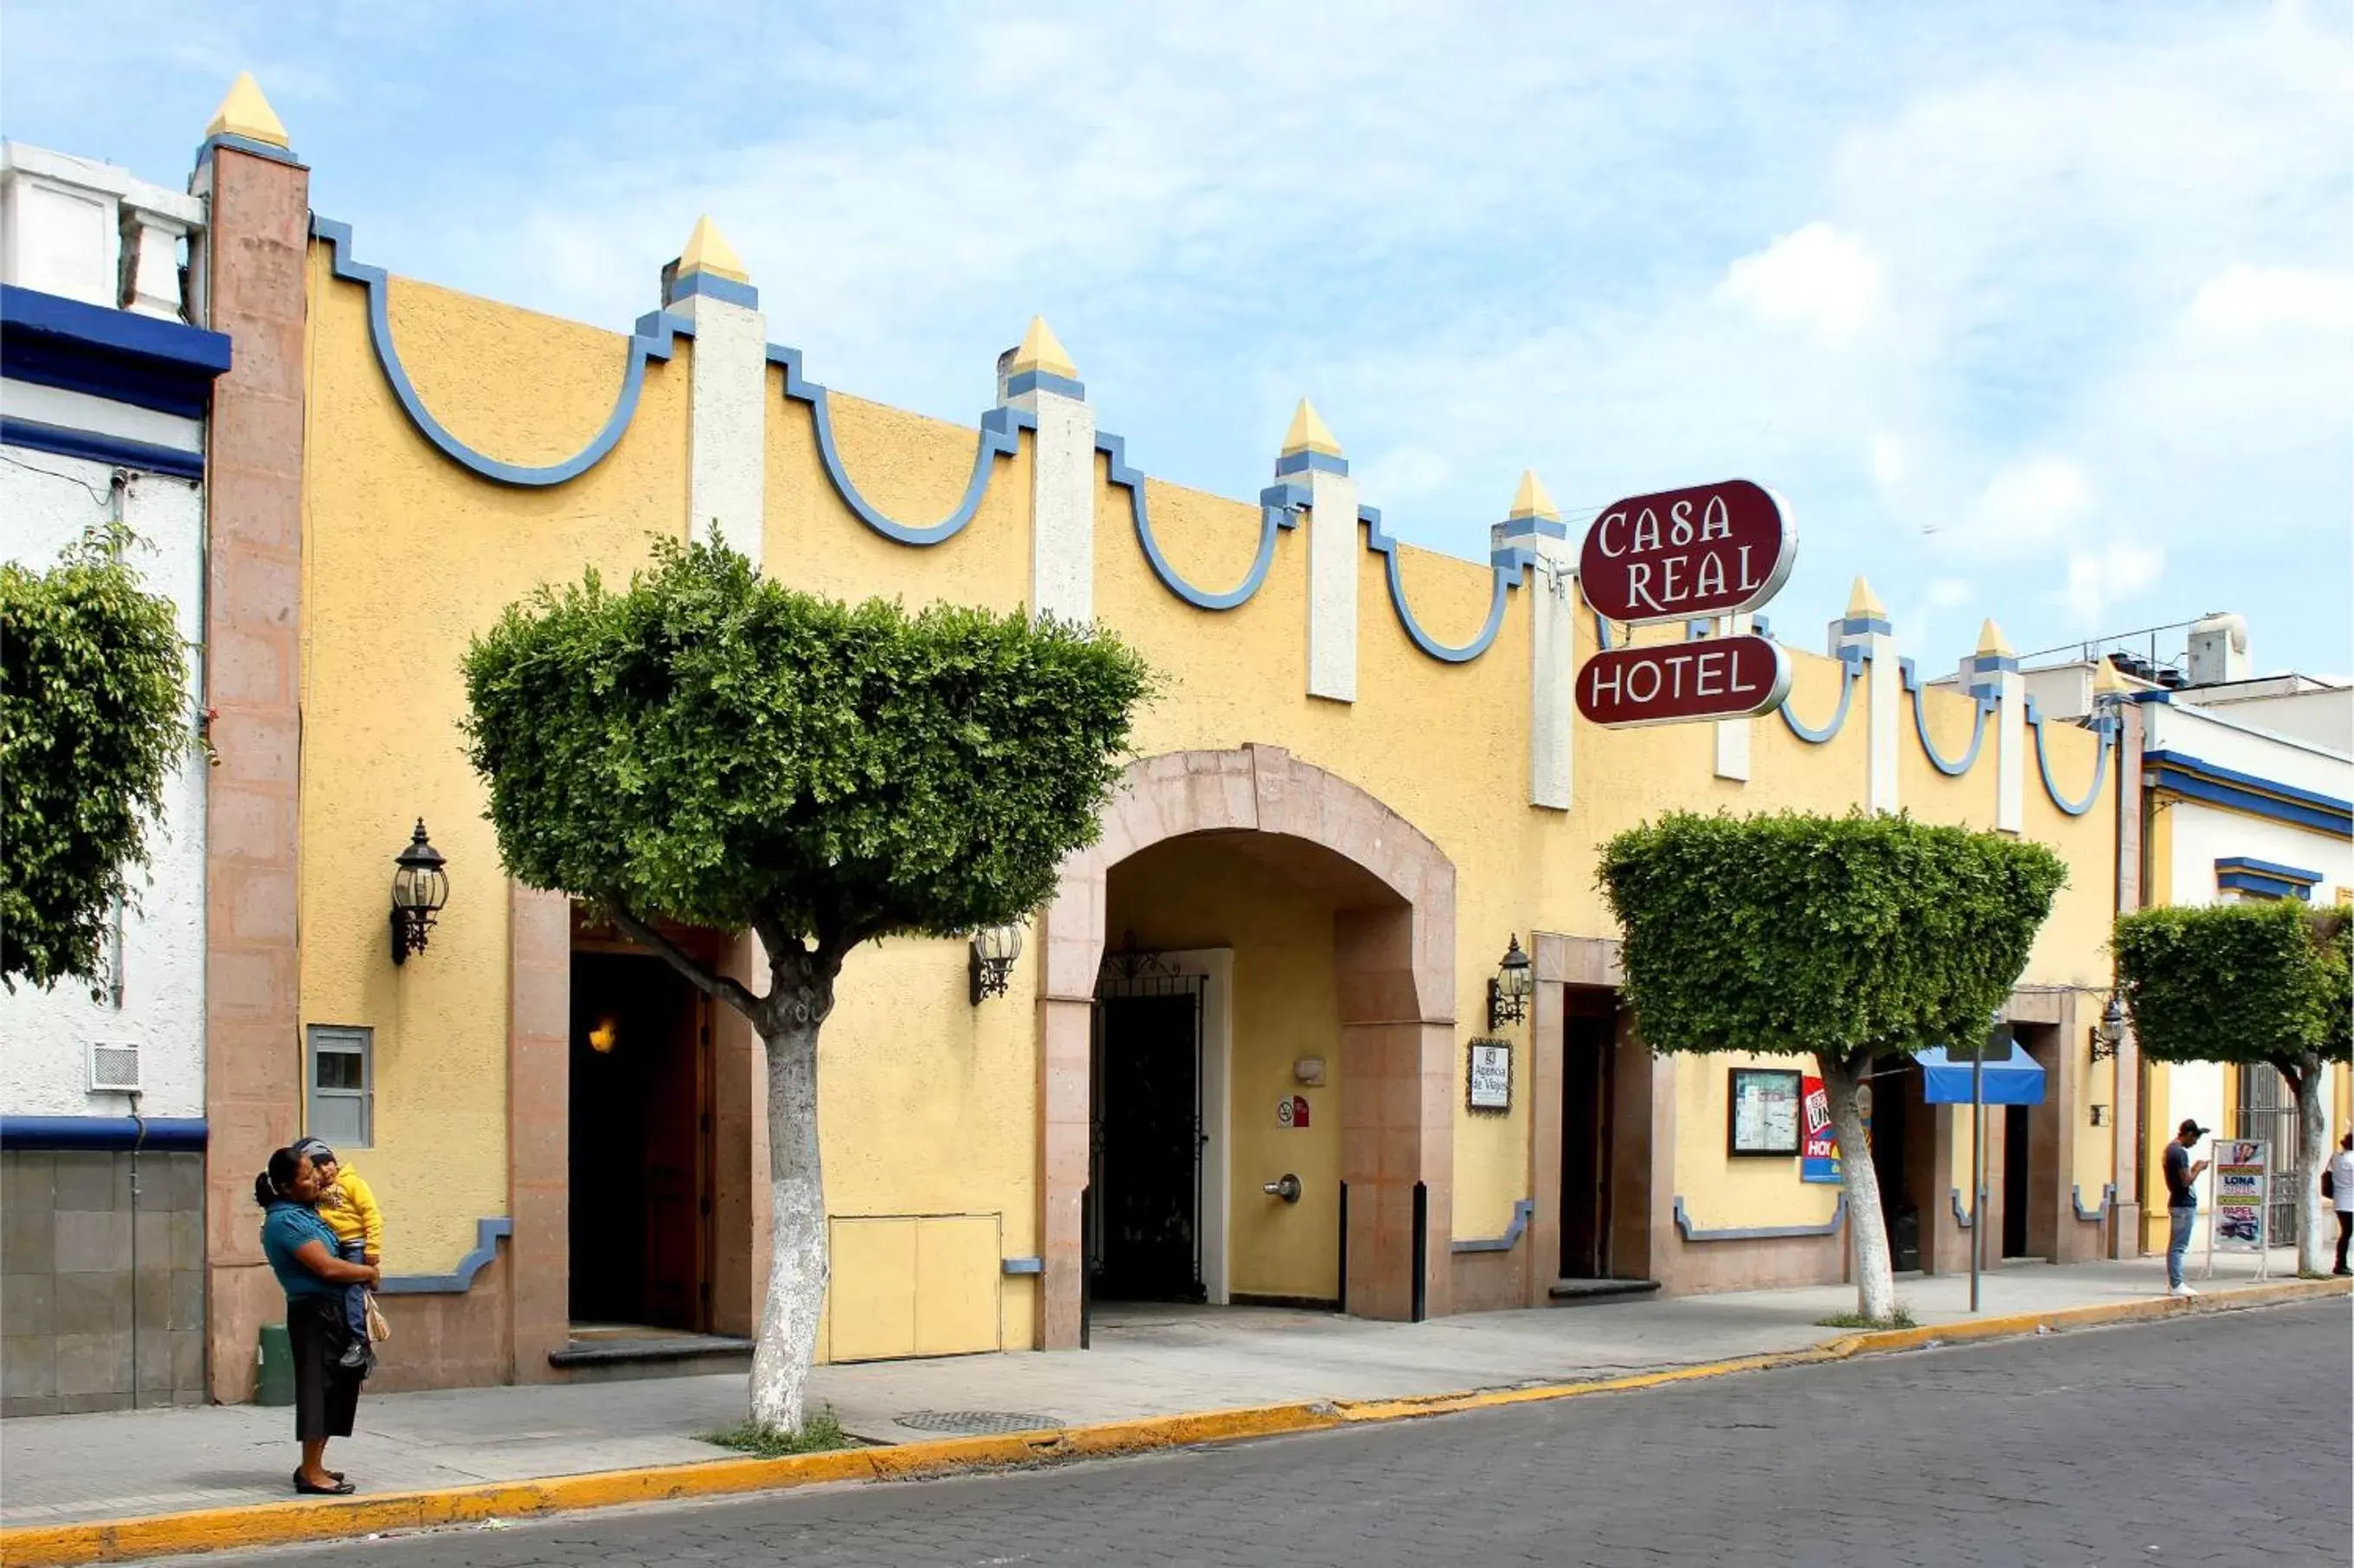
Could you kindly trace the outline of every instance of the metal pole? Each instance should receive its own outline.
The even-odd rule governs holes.
[[[1985,1122],[1982,1095],[1984,1043],[1973,1055],[1973,1199],[1969,1309],[1974,1315],[1980,1310],[1980,1280],[1986,1218],[1985,1142]]]

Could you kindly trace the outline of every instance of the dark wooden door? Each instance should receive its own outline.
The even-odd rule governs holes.
[[[704,1285],[708,1228],[708,1003],[694,992],[678,995],[663,1062],[647,1086],[645,1153],[642,1166],[646,1216],[642,1247],[645,1320],[652,1325],[703,1331],[708,1327]]]
[[[1571,1015],[1564,1022],[1562,1179],[1562,1279],[1586,1279],[1609,1277],[1608,1231],[1616,1017],[1602,1015]]]
[[[2003,1161],[2001,1256],[2008,1258],[2028,1255],[2031,1142],[2031,1107],[2007,1106],[1988,1114],[2002,1118]]]
[[[1204,1300],[1199,1252],[1200,1163],[1202,1148],[1200,994],[1190,988],[1174,993],[1105,997],[1099,1002],[1097,1215],[1101,1252],[1094,1293],[1108,1299]]]

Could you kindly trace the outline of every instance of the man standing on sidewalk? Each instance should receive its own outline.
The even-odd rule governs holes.
[[[2186,1118],[2179,1126],[2178,1139],[2168,1145],[2163,1155],[2163,1173],[2168,1192],[2169,1243],[2167,1256],[2168,1296],[2188,1298],[2198,1294],[2184,1281],[2184,1265],[2198,1212],[2195,1181],[2208,1168],[2209,1160],[2191,1161],[2190,1151],[2209,1129],[2199,1125],[2194,1118]]]

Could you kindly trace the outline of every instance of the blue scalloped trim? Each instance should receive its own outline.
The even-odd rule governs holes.
[[[1532,1220],[1535,1204],[1532,1199],[1515,1200],[1511,1220],[1505,1233],[1500,1237],[1459,1239],[1452,1242],[1452,1251],[1458,1254],[1509,1252],[1525,1232]]]
[[[1968,748],[1958,760],[1949,761],[1939,753],[1927,732],[1923,709],[1922,688],[1914,661],[1908,658],[1899,661],[1904,690],[1910,694],[1917,739],[1925,757],[1939,772],[1948,777],[1958,777],[1967,772],[1976,761],[1984,739],[1988,714],[1997,706],[1998,698],[1982,694],[1975,695],[1974,727]]]
[[[2099,800],[2116,736],[2116,720],[2108,715],[2100,715],[2094,722],[2098,738],[2095,775],[2084,797],[2073,803],[2062,795],[2055,784],[2045,755],[2044,718],[2034,698],[2030,695],[2026,704],[2026,722],[2033,733],[2035,756],[2043,788],[2053,805],[2064,814],[2076,818],[2084,815]]]
[[[1703,1243],[1827,1236],[1836,1234],[1846,1218],[1848,1208],[1845,1192],[1839,1193],[1832,1217],[1820,1224],[1708,1229],[1696,1226],[1686,1213],[1681,1194],[1672,1200],[1672,1220],[1681,1236],[1686,1243]]]
[[[387,381],[416,429],[449,458],[485,479],[518,487],[543,487],[563,483],[580,475],[610,454],[631,422],[641,394],[648,359],[670,360],[678,338],[694,336],[693,323],[664,312],[652,312],[640,319],[629,341],[622,387],[602,429],[578,452],[556,463],[535,468],[504,463],[465,444],[440,424],[425,406],[401,364],[388,322],[388,276],[384,269],[357,262],[351,258],[351,226],[313,216],[311,233],[330,246],[333,277],[367,288],[370,341]]]
[[[2094,1210],[2087,1212],[2081,1203],[2081,1186],[2072,1184],[2071,1194],[2072,1204],[2076,1219],[2085,1223],[2098,1223],[2104,1219],[2115,1192],[2114,1183],[2104,1183],[2099,1202]]]
[[[1263,583],[1272,564],[1277,531],[1297,527],[1299,507],[1306,503],[1307,491],[1298,486],[1274,486],[1262,495],[1262,534],[1252,566],[1240,584],[1225,592],[1212,592],[1195,587],[1176,571],[1161,553],[1150,524],[1145,475],[1126,461],[1124,437],[1098,429],[1095,448],[1106,456],[1108,481],[1129,491],[1133,523],[1139,544],[1157,578],[1173,594],[1196,608],[1214,611],[1231,610],[1250,600]],[[1278,503],[1268,499],[1280,492],[1287,497]]]
[[[1500,630],[1508,588],[1522,586],[1525,569],[1536,560],[1532,552],[1523,547],[1507,546],[1490,551],[1491,599],[1483,627],[1471,641],[1456,647],[1437,641],[1420,626],[1408,603],[1404,589],[1396,542],[1383,531],[1379,509],[1362,505],[1358,509],[1367,548],[1384,556],[1389,596],[1396,617],[1409,638],[1425,654],[1446,663],[1468,663],[1484,653]]]
[[[1861,649],[1850,647],[1840,649],[1840,658],[1844,669],[1840,695],[1834,715],[1821,728],[1809,727],[1797,718],[1787,697],[1777,710],[1789,730],[1801,741],[1814,745],[1827,744],[1839,734],[1850,709],[1853,693],[1863,673],[1863,657]]]
[[[893,520],[866,499],[849,476],[840,456],[832,427],[828,388],[803,377],[801,351],[770,343],[765,358],[783,369],[783,397],[810,406],[822,461],[838,495],[867,526],[885,537],[912,547],[937,545],[955,535],[971,520],[986,493],[996,457],[1012,457],[1018,448],[1018,430],[1035,428],[1035,415],[1002,406],[982,414],[972,471],[963,495],[951,512],[937,523],[924,525],[905,524]]]
[[[497,1239],[512,1235],[513,1223],[509,1217],[478,1218],[476,1246],[461,1260],[454,1273],[439,1276],[386,1276],[376,1288],[378,1294],[460,1294],[467,1292],[474,1277],[495,1257]]]

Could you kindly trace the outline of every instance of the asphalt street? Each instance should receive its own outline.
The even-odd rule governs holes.
[[[2338,1564],[2354,1555],[2349,1425],[2354,1424],[2354,1315],[2341,1300],[1878,1358],[1300,1437],[933,1482],[840,1488],[203,1560],[214,1563],[333,1560],[341,1568],[520,1568],[686,1563],[828,1565],[1194,1564]]]

